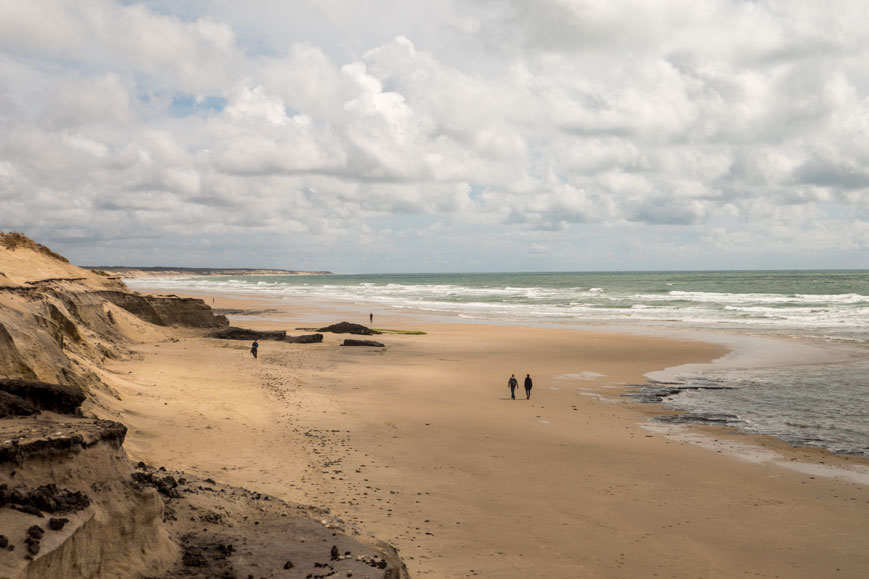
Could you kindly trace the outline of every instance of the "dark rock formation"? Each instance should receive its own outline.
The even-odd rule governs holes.
[[[348,322],[342,322],[318,329],[319,332],[346,333],[357,335],[370,335],[379,334],[380,332],[373,330],[362,325]]]
[[[726,413],[682,413],[680,414],[664,415],[655,417],[654,421],[669,424],[693,424],[708,425],[733,426],[745,422],[740,419],[738,415]]]
[[[40,550],[40,540],[28,535],[25,539],[25,544],[27,548],[27,555],[34,556],[38,554]]]
[[[305,344],[314,343],[319,343],[323,341],[323,335],[319,333],[311,334],[296,336],[285,336],[284,341],[292,343],[301,343]]]
[[[101,442],[106,442],[114,448],[121,448],[127,431],[126,426],[112,421],[93,419],[87,419],[72,432],[56,436],[58,426],[49,422],[28,424],[27,436],[11,437],[11,444],[0,445],[0,464],[6,463],[21,464],[26,460],[32,458],[47,458],[72,455],[84,449],[92,447]],[[10,436],[4,432],[2,436]]]
[[[218,328],[228,326],[229,322],[224,315],[215,315],[211,309],[202,299],[188,298],[182,298],[175,296],[156,296],[142,295],[118,291],[98,291],[99,296],[150,323],[161,326],[178,326],[194,328]]]
[[[230,326],[207,334],[207,337],[214,338],[236,340],[268,340],[281,341],[286,338],[286,331],[260,331]]]
[[[663,402],[666,399],[686,391],[695,390],[724,390],[733,389],[733,387],[716,383],[692,383],[670,382],[663,382],[651,380],[646,384],[629,384],[628,389],[621,396],[632,398],[644,403],[650,403],[655,404]]]
[[[4,488],[0,496],[0,506],[9,506],[25,512],[34,513],[34,509],[41,516],[41,512],[54,513],[74,513],[87,508],[90,504],[90,498],[79,491],[71,491],[67,489],[60,489],[54,484],[47,484],[31,490],[23,487],[17,487],[8,492]],[[35,528],[31,527],[27,534],[36,533]],[[33,537],[41,540],[42,534],[38,535]]]
[[[202,549],[195,545],[186,545],[183,552],[182,559],[182,564],[187,567],[208,567],[208,561]]]
[[[357,346],[380,347],[385,347],[384,344],[376,341],[370,340],[345,339],[341,346]]]
[[[37,409],[57,412],[63,414],[76,414],[80,406],[85,401],[85,395],[81,389],[75,386],[52,384],[35,380],[9,378],[0,380],[0,390],[17,397],[29,403]]]
[[[160,494],[170,498],[179,498],[180,495],[177,489],[179,484],[175,478],[169,475],[163,476],[146,471],[137,471],[131,474],[133,480],[142,484],[154,487]]]
[[[0,390],[0,418],[12,416],[28,416],[38,414],[39,410],[34,406],[21,398]]]

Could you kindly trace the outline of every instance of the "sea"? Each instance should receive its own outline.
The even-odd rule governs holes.
[[[734,354],[714,363],[675,368],[630,391],[639,398],[677,409],[683,422],[724,424],[748,433],[776,436],[794,445],[821,447],[836,453],[869,457],[869,270],[799,271],[607,272],[372,274],[142,278],[126,280],[132,289],[193,292],[207,295],[238,294],[293,301],[324,302],[375,315],[409,313],[419,316],[470,323],[527,324],[562,327],[591,328],[668,335],[691,335],[732,346]]]

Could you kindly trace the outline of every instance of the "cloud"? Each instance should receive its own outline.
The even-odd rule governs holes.
[[[56,78],[45,89],[47,93],[41,100],[45,104],[39,114],[40,121],[49,125],[53,130],[64,130],[94,124],[122,127],[131,121],[134,114],[133,99],[130,88],[117,74],[109,73],[92,76],[69,75]]]
[[[503,269],[538,269],[542,258],[558,269],[584,266],[568,256],[593,236],[602,247],[621,248],[624,264],[637,263],[633,251],[645,254],[651,267],[664,249],[686,257],[716,252],[725,264],[754,253],[816,255],[818,265],[837,250],[859,263],[869,205],[869,77],[863,67],[869,49],[868,8],[861,2],[682,0],[665,4],[643,0],[503,0],[465,3],[380,0],[368,6],[333,2],[236,4],[37,0],[0,3],[0,150],[0,229],[19,229],[87,256],[108,256],[97,240],[134,252],[133,239],[150,239],[149,260],[178,255],[179,244],[191,247],[190,260],[210,254],[216,265],[245,258],[244,243],[256,243],[271,265],[284,265],[280,247],[309,246],[308,258],[335,260],[314,267],[377,267],[377,256],[389,256],[396,269],[426,269],[412,252],[451,257],[436,262],[481,266],[460,244],[483,247]]]

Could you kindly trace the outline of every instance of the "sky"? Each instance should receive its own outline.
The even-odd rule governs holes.
[[[356,273],[415,272],[869,268],[869,2],[858,0],[382,0],[115,1],[107,0],[0,0],[0,231],[21,231],[80,265],[263,267]]]

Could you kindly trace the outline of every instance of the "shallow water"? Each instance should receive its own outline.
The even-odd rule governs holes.
[[[773,435],[793,444],[823,447],[834,452],[865,456],[869,455],[869,362],[864,360],[846,363],[717,371],[682,377],[683,384],[691,387],[711,385],[716,389],[687,389],[666,399],[664,404],[699,415],[699,422],[704,415],[731,415],[736,418],[726,423],[751,433]]]

